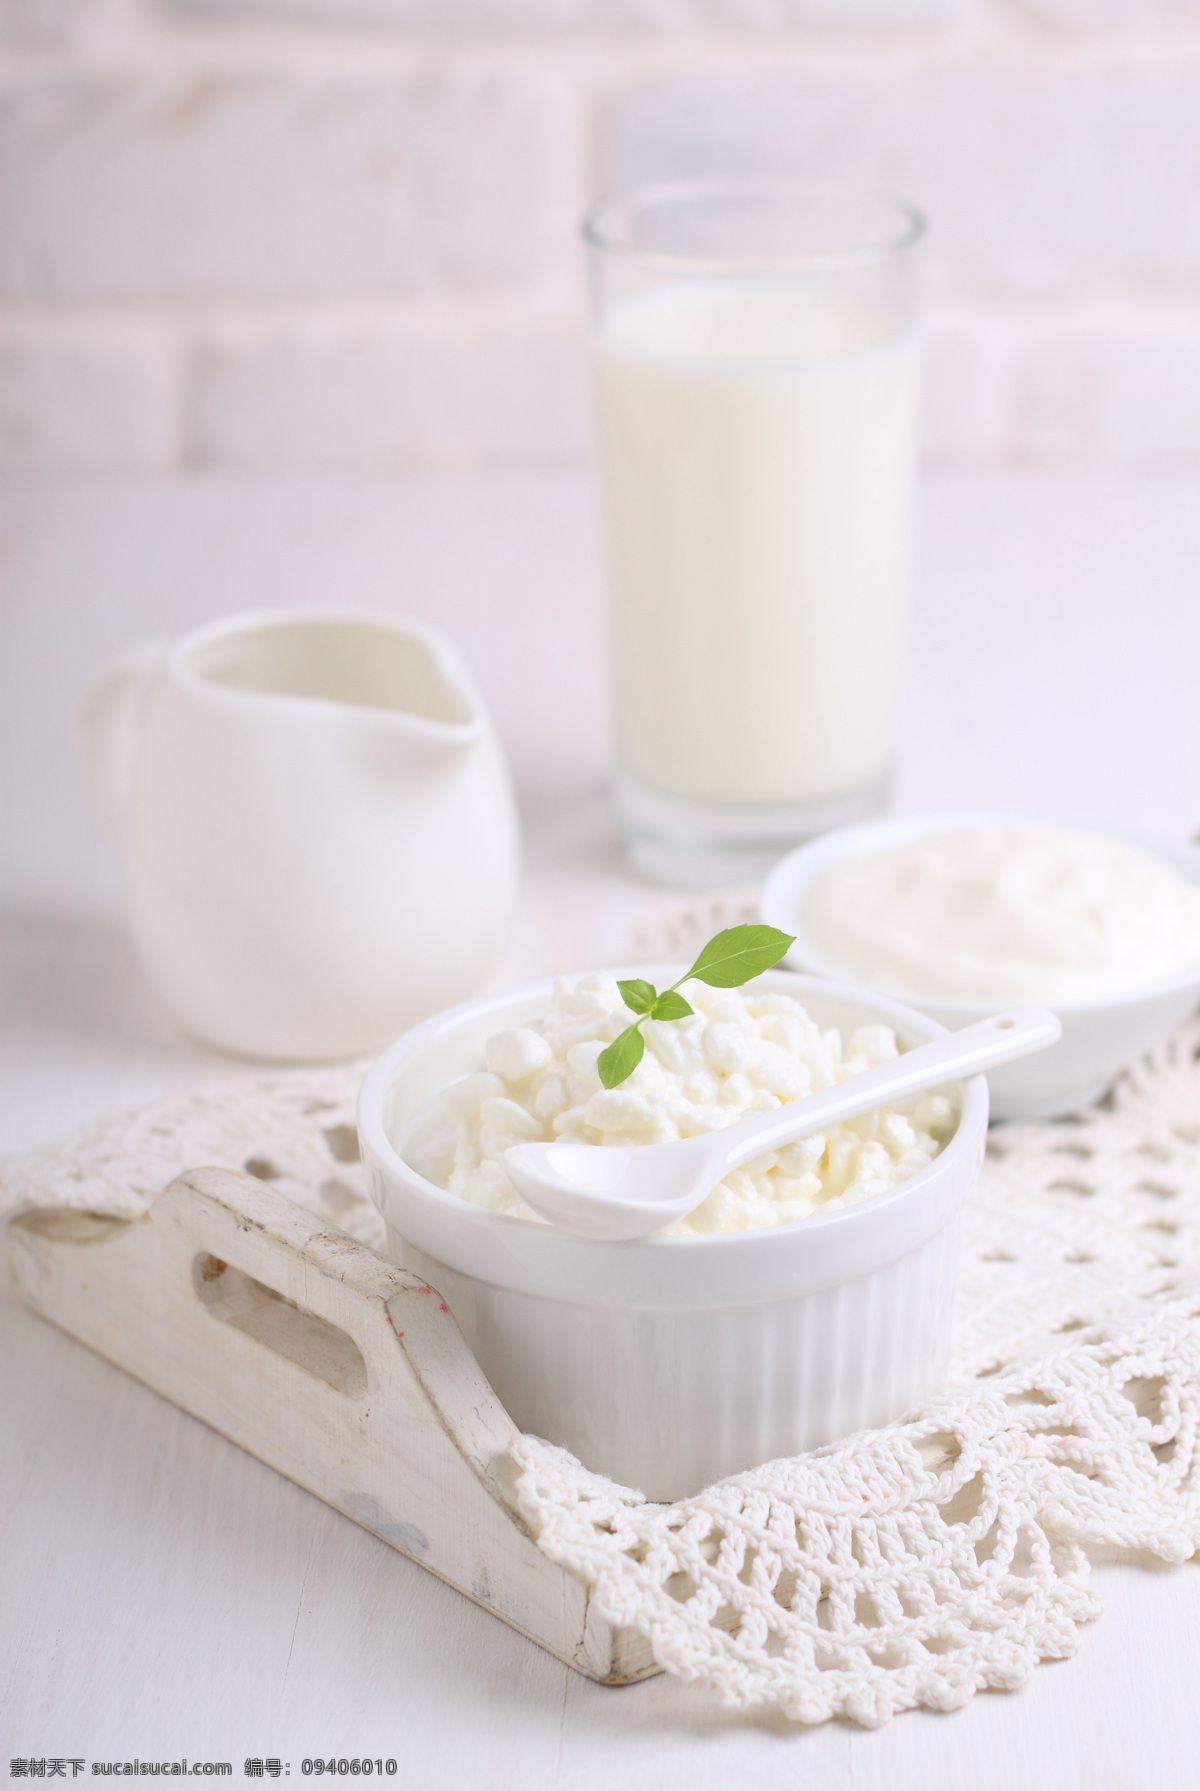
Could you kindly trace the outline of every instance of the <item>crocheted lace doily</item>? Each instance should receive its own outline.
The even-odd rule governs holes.
[[[1105,1105],[1066,1121],[994,1129],[984,1173],[968,1208],[951,1388],[894,1424],[795,1459],[772,1462],[668,1507],[591,1474],[564,1452],[530,1436],[516,1445],[519,1504],[546,1555],[587,1581],[605,1618],[640,1630],[667,1671],[709,1684],[735,1707],[773,1705],[805,1723],[840,1715],[874,1726],[907,1707],[956,1708],[981,1689],[1018,1687],[1040,1659],[1068,1656],[1100,1604],[1089,1582],[1088,1544],[1144,1549],[1169,1562],[1185,1562],[1200,1546],[1200,1024],[1193,1023],[1121,1078]],[[352,1121],[361,1066],[277,1075],[229,1091],[190,1096],[90,1128],[57,1149],[12,1160],[0,1169],[0,1211],[59,1204],[135,1216],[184,1168],[215,1164],[249,1170],[371,1246],[382,1244],[382,1226],[366,1195]]]

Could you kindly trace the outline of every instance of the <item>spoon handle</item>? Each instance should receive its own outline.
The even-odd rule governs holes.
[[[728,1150],[719,1169],[723,1175],[775,1147],[808,1137],[842,1120],[980,1072],[1052,1044],[1061,1036],[1061,1023],[1051,1011],[1038,1008],[1014,1008],[952,1033],[802,1099],[738,1123],[728,1134]],[[707,1134],[714,1142],[725,1135]]]

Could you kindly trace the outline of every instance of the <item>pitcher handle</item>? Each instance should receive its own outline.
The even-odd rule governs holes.
[[[130,783],[140,726],[143,699],[151,678],[162,662],[169,643],[157,640],[143,643],[114,658],[91,678],[80,701],[79,721],[82,740],[85,779],[95,811],[110,834],[117,834]]]

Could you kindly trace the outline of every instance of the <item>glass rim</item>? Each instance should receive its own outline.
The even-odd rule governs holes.
[[[579,229],[587,247],[651,270],[723,274],[734,272],[805,273],[835,273],[880,265],[916,246],[927,233],[926,218],[914,204],[887,189],[799,177],[705,177],[659,182],[612,193],[596,201],[584,214]],[[874,200],[892,211],[899,225],[895,233],[853,248],[790,254],[734,255],[684,254],[641,246],[605,232],[605,221],[620,208],[636,205],[647,209],[693,199],[739,196],[841,197]]]

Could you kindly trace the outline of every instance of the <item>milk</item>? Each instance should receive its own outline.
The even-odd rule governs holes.
[[[908,544],[916,371],[915,341],[874,304],[782,285],[676,283],[610,310],[593,356],[603,534],[609,602],[618,758],[623,771],[657,792],[707,803],[789,804],[852,790],[884,772],[893,752],[894,693]]]

